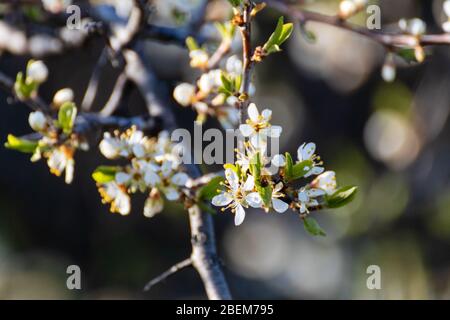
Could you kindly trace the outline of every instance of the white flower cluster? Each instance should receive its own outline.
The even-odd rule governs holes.
[[[446,20],[442,25],[443,30],[447,33],[450,33],[450,0],[445,0],[443,4],[443,9],[445,14],[447,18],[447,22]]]
[[[225,61],[224,70],[218,69],[209,70],[201,75],[195,85],[188,83],[181,83],[174,89],[173,96],[176,101],[181,105],[185,107],[192,106],[198,114],[198,121],[203,122],[208,115],[216,116],[223,127],[227,129],[235,127],[239,121],[239,113],[236,107],[238,101],[238,97],[234,95],[222,92],[223,82],[223,76],[228,77],[233,83],[240,83],[242,68],[242,62],[237,56],[232,55]],[[190,52],[191,62],[192,67],[199,67],[207,65],[209,58],[206,52],[202,49],[198,49]],[[252,86],[250,94],[254,94],[254,87]]]
[[[399,22],[399,26],[401,30],[407,33],[412,35],[417,36],[423,35],[426,31],[426,23],[422,20],[419,18],[414,18],[409,20],[405,19],[401,19]]]
[[[298,211],[303,215],[320,206],[322,197],[328,194],[333,194],[336,190],[336,179],[333,171],[324,172],[321,159],[315,153],[316,147],[314,143],[302,144],[297,151],[297,163],[292,163],[291,155],[276,155],[270,160],[266,156],[268,137],[279,137],[282,131],[282,127],[270,125],[271,110],[266,109],[260,113],[255,105],[251,104],[248,109],[249,118],[246,124],[240,126],[241,133],[247,138],[244,151],[237,151],[237,162],[233,165],[229,164],[225,165],[225,175],[224,190],[212,199],[213,205],[223,207],[223,211],[229,208],[235,215],[235,224],[239,225],[245,220],[245,209],[250,207],[263,209],[267,212],[272,209],[280,214],[287,211],[289,207]],[[301,187],[297,187],[295,181],[305,177],[318,176],[313,182]],[[272,164],[272,168],[267,167]],[[290,172],[294,169],[295,173]]]
[[[73,179],[75,160],[74,162],[74,152],[79,148],[86,150],[88,147],[86,143],[80,140],[78,136],[74,134],[70,134],[63,138],[58,128],[54,124],[53,120],[40,111],[30,112],[28,121],[31,128],[43,137],[38,142],[31,159],[34,163],[42,158],[47,158],[47,163],[51,173],[57,176],[61,176],[64,171],[65,173],[65,183],[70,184]]]
[[[145,204],[144,213],[145,217],[152,217],[163,210],[164,202],[161,193],[170,201],[180,200],[189,178],[187,174],[180,171],[181,158],[177,149],[173,145],[167,132],[161,132],[157,138],[147,138],[143,132],[133,127],[122,134],[116,131],[113,135],[105,132],[104,137],[99,146],[101,152],[108,159],[126,158],[131,162],[123,167],[114,167],[112,177],[107,181],[97,180],[100,193],[104,203],[111,203],[111,212],[117,212],[123,215],[129,214],[131,209],[129,194],[139,192],[148,192],[149,196]]]

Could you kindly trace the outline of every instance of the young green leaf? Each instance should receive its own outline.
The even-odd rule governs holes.
[[[115,180],[115,176],[116,174],[120,169],[120,167],[114,166],[100,166],[93,172],[92,177],[97,183],[107,183]]]
[[[223,182],[225,178],[218,176],[211,179],[208,184],[207,184],[200,189],[198,194],[198,198],[202,200],[210,200],[215,196],[219,194],[218,190],[219,190],[221,182]]]
[[[326,203],[327,207],[332,208],[337,208],[345,206],[353,200],[357,192],[358,187],[354,186],[347,186],[339,189],[333,194],[329,196],[326,196]]]
[[[259,152],[257,152],[250,161],[249,169],[251,173],[255,180],[255,183],[257,186],[260,185],[261,171],[262,166],[261,159]]]
[[[26,83],[22,72],[19,72],[16,77],[16,80],[14,84],[14,89],[15,93],[19,99],[24,100],[29,99],[32,95],[37,89],[38,86],[36,82]]]
[[[199,50],[199,46],[196,41],[193,37],[190,36],[186,38],[186,45],[189,51]]]
[[[269,54],[281,51],[280,46],[289,38],[292,33],[293,29],[293,24],[291,23],[284,24],[284,17],[280,17],[275,30],[270,37],[268,41],[264,44],[263,49],[265,51]]]
[[[228,1],[233,7],[237,7],[241,5],[240,4],[242,3],[242,0],[228,0]]]
[[[299,179],[305,176],[306,173],[312,168],[313,164],[314,163],[310,160],[305,160],[296,164],[292,167],[292,179],[294,180]]]
[[[266,207],[270,207],[271,206],[272,194],[273,190],[271,186],[269,185],[264,187],[260,185],[257,185],[256,188],[263,201],[263,202]]]
[[[293,160],[291,155],[289,154],[291,153],[286,152],[285,155],[286,160],[285,173],[285,177],[288,181],[292,179],[293,173]]]
[[[34,153],[36,149],[38,146],[38,142],[24,139],[17,137],[11,134],[9,134],[7,138],[7,142],[5,143],[5,147],[9,149],[15,150],[24,153]]]
[[[310,217],[307,217],[303,219],[304,225],[305,230],[309,233],[314,236],[326,236],[326,232],[322,229],[316,220]]]
[[[77,109],[74,103],[70,102],[65,102],[61,107],[58,114],[58,123],[59,125],[62,129],[64,133],[69,134],[72,132],[76,117],[77,113]]]

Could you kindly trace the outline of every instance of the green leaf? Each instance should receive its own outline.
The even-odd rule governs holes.
[[[234,90],[233,87],[232,80],[228,78],[226,74],[223,72],[221,72],[221,77],[222,87],[224,90],[230,94],[232,94]]]
[[[280,37],[279,37],[277,45],[280,45],[284,43],[291,35],[293,31],[293,24],[291,23],[287,23],[282,26],[282,29]]]
[[[249,169],[252,176],[254,177],[255,183],[257,186],[260,185],[261,175],[261,170],[262,166],[261,159],[259,152],[257,152],[250,161]]]
[[[269,185],[264,187],[260,185],[257,185],[256,188],[263,201],[264,205],[269,208],[271,206],[272,194],[273,190],[271,186]]]
[[[263,48],[268,54],[281,51],[280,46],[289,38],[293,31],[293,24],[291,23],[284,24],[284,17],[281,16],[278,20],[278,22],[275,30],[269,38],[269,40],[264,44]]]
[[[15,93],[19,99],[24,100],[26,100],[30,98],[32,94],[36,91],[38,86],[37,84],[33,82],[27,84],[24,78],[23,72],[19,72],[16,77],[16,80],[14,84],[14,89]]]
[[[296,164],[292,167],[292,178],[293,180],[302,178],[305,174],[309,172],[313,166],[313,162],[310,160],[305,160]]]
[[[292,179],[293,173],[293,160],[291,155],[289,154],[291,153],[286,152],[285,155],[286,160],[285,173],[285,177],[288,181]]]
[[[58,122],[64,133],[69,134],[72,132],[76,117],[77,113],[77,109],[74,103],[70,102],[65,102],[61,107],[58,114]]]
[[[304,225],[305,230],[309,233],[314,236],[326,236],[326,234],[325,232],[320,226],[316,220],[310,217],[307,217],[303,219]]]
[[[7,142],[5,143],[5,147],[9,149],[15,150],[24,153],[34,153],[36,149],[38,146],[38,142],[36,141],[32,141],[20,138],[15,136],[11,134],[9,134],[7,138]]]
[[[327,207],[332,208],[337,208],[342,207],[346,205],[352,201],[356,195],[358,188],[355,186],[348,186],[338,189],[334,194],[325,197]]]
[[[235,31],[235,27],[232,23],[228,22],[223,23],[217,22],[215,24],[216,29],[218,30],[221,35],[222,39],[232,39],[234,35]]]
[[[198,198],[202,200],[210,200],[215,196],[219,194],[218,190],[219,190],[221,182],[223,182],[225,178],[218,176],[211,179],[208,184],[207,184],[200,189],[198,194]]]
[[[242,2],[242,0],[228,0],[229,3],[234,7],[238,7]]]
[[[418,62],[416,58],[415,50],[410,48],[404,48],[400,49],[396,52],[399,57],[400,57],[408,63]]]
[[[114,166],[100,166],[93,172],[92,177],[97,183],[107,183],[115,180],[115,176],[116,174],[120,169],[120,167]]]
[[[186,45],[189,50],[189,51],[198,50],[199,48],[199,46],[196,41],[192,36],[190,36],[186,38]]]

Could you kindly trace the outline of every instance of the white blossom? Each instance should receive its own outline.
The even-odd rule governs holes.
[[[227,59],[226,64],[226,71],[231,75],[235,77],[241,75],[243,67],[243,64],[241,60],[235,55],[233,55]]]
[[[157,188],[153,188],[150,193],[149,196],[146,201],[144,207],[144,216],[148,218],[151,218],[162,211],[164,207],[164,201],[158,189]]]
[[[249,205],[256,208],[261,208],[261,202],[254,198],[254,193],[248,193],[254,189],[254,176],[248,175],[247,179],[242,186],[240,182],[237,173],[230,169],[225,169],[225,175],[227,183],[227,190],[214,197],[212,200],[212,204],[216,206],[226,206],[221,210],[223,211],[230,207],[235,216],[235,225],[237,226],[243,223],[245,216],[245,210]]]
[[[100,186],[99,191],[102,197],[104,203],[111,203],[111,212],[116,212],[122,215],[129,215],[131,208],[130,200],[129,196],[124,188],[115,182],[110,182]]]
[[[209,60],[209,56],[206,51],[201,49],[196,49],[198,50],[194,50],[190,51],[189,55],[191,60],[190,59],[190,64],[192,68],[203,68],[207,66]]]
[[[298,160],[299,162],[308,161],[306,160],[312,161],[312,166],[310,167],[304,167],[307,172],[304,176],[305,178],[310,176],[312,175],[316,175],[321,174],[324,170],[324,168],[320,166],[322,163],[317,155],[315,155],[316,146],[314,143],[310,143],[306,144],[304,143],[298,148],[297,153]]]
[[[298,201],[299,201],[298,205],[301,213],[309,212],[309,208],[318,206],[319,204],[318,200],[314,198],[316,198],[325,195],[325,191],[318,189],[312,188],[310,189],[303,188],[299,190],[298,195]]]
[[[253,103],[248,106],[248,113],[249,119],[247,119],[246,124],[240,125],[239,129],[244,137],[249,137],[251,143],[254,147],[258,149],[260,148],[265,149],[267,142],[268,137],[275,138],[279,138],[283,129],[279,126],[272,126],[269,121],[271,120],[272,111],[268,109],[263,110],[261,114],[259,112],[255,104]]]
[[[99,145],[99,148],[101,152],[106,158],[111,159],[115,159],[119,157],[124,146],[118,138],[112,137],[110,133],[109,132],[105,132],[102,140]]]
[[[326,192],[326,194],[331,195],[336,191],[337,185],[335,173],[334,171],[327,171],[315,178],[315,180],[311,183],[311,187],[320,189]]]
[[[65,147],[64,146],[59,148],[55,148],[50,151],[46,152],[47,159],[47,163],[51,173],[59,177],[65,170],[65,183],[70,184],[73,179],[74,167],[73,152]]]
[[[222,71],[219,69],[215,69],[213,70],[212,70],[207,73],[203,74],[197,82],[197,84],[201,92],[205,93],[203,94],[208,94],[212,91],[218,88],[222,83],[221,79],[221,75]]]

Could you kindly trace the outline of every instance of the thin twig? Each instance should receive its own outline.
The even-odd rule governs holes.
[[[114,88],[110,97],[104,107],[100,110],[99,114],[103,116],[109,116],[113,114],[120,106],[123,101],[124,101],[127,91],[129,91],[129,81],[128,77],[125,72],[122,72],[117,79]]]
[[[98,60],[94,68],[93,72],[83,99],[81,105],[82,110],[87,111],[91,109],[97,93],[99,85],[99,80],[102,70],[108,61],[108,50],[105,46],[102,51]]]
[[[421,35],[418,39],[412,35],[396,33],[388,33],[380,31],[372,30],[350,23],[342,19],[338,15],[332,16],[326,15],[301,9],[297,6],[288,4],[283,1],[275,0],[266,0],[267,5],[278,10],[284,14],[288,15],[291,19],[296,20],[304,24],[311,21],[333,26],[339,28],[364,36],[388,48],[399,47],[409,47],[413,44],[418,44],[422,46],[429,45],[446,45],[450,44],[450,34],[446,33],[440,34],[433,34]]]
[[[143,291],[147,291],[157,284],[165,280],[169,277],[182,270],[190,266],[192,266],[192,262],[191,258],[188,258],[174,265],[169,269],[157,277],[148,282],[145,286],[143,290]]]
[[[240,28],[241,38],[242,38],[243,56],[243,76],[241,92],[241,96],[240,98],[244,101],[239,105],[240,119],[241,124],[244,119],[244,112],[245,112],[249,102],[248,100],[249,90],[251,83],[251,79],[253,66],[252,55],[253,55],[251,41],[251,12],[253,8],[253,1],[247,1],[244,8],[243,17],[243,24]]]

